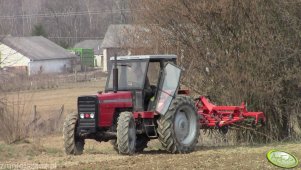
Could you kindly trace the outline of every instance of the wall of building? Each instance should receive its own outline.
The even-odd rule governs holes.
[[[112,57],[116,54],[117,56],[121,56],[128,55],[129,51],[130,50],[125,49],[115,48],[105,48],[107,49],[103,49],[104,60],[103,63],[104,67],[103,65],[103,71],[106,72],[110,69],[109,67],[109,63],[110,57]]]
[[[103,49],[103,66],[102,70],[103,72],[107,72],[107,65],[108,51],[107,53],[108,50],[107,49]]]
[[[26,66],[28,66],[28,64],[30,60],[28,58],[14,50],[7,46],[3,44],[0,44],[0,62],[0,66],[1,68],[6,67]]]
[[[103,68],[103,64],[104,66],[103,62],[104,58],[103,60],[104,56],[102,55],[95,55],[95,57],[96,61],[95,66],[99,68]]]
[[[49,60],[33,61],[29,62],[29,75],[38,74],[42,74],[61,73],[71,69],[71,60],[69,59],[55,59],[53,60]]]

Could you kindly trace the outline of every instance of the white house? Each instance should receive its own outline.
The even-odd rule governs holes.
[[[8,37],[4,38],[0,44],[0,68],[25,68],[28,75],[40,74],[42,73],[46,74],[53,73],[61,73],[71,69],[75,60],[76,60],[76,55],[72,54],[63,48],[51,41],[41,36],[35,36],[31,37]]]

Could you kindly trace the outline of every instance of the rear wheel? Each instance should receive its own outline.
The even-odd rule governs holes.
[[[177,96],[172,102],[168,110],[165,115],[161,115],[160,119],[158,121],[158,128],[159,140],[164,148],[169,152],[174,153],[188,153],[194,150],[199,136],[199,120],[195,105],[191,98],[187,96]]]
[[[132,113],[130,112],[121,112],[120,115],[118,119],[117,126],[117,142],[118,150],[120,154],[131,155],[135,153],[136,136],[136,132],[135,121]]]
[[[79,155],[83,153],[85,141],[81,138],[76,135],[77,119],[78,119],[77,114],[78,113],[71,113],[69,114],[68,114],[64,122],[63,132],[64,142],[64,146],[66,154],[71,155]]]

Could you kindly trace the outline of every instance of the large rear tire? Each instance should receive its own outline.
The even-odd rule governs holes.
[[[199,134],[199,120],[195,105],[193,101],[190,97],[186,96],[178,95],[172,102],[168,110],[165,115],[161,115],[160,119],[158,121],[158,132],[159,138],[158,138],[162,145],[164,149],[165,149],[169,152],[174,153],[188,153],[194,150],[196,145],[198,141]]]
[[[122,154],[127,155],[131,155],[135,153],[136,135],[136,127],[134,118],[132,113],[130,112],[121,112],[119,118],[118,117],[117,128],[117,144],[119,153]]]
[[[63,131],[64,142],[64,146],[66,154],[71,155],[79,155],[83,153],[84,148],[85,140],[81,138],[76,135],[77,119],[78,119],[77,114],[78,113],[72,113],[68,114],[64,122]]]

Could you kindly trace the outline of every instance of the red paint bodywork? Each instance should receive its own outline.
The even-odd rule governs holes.
[[[150,119],[154,118],[155,113],[153,112],[135,112],[133,113],[134,115],[135,120],[136,119],[140,117],[141,118],[146,119]]]
[[[114,114],[116,109],[120,108],[122,109],[127,108],[131,108],[133,107],[132,96],[132,92],[126,91],[120,91],[116,93],[112,92],[97,94],[99,102],[98,107],[98,126],[101,127],[109,127],[112,125],[113,119]]]
[[[202,118],[200,120],[201,128],[208,128],[221,127],[231,125],[235,123],[242,122],[248,118],[254,118],[254,123],[255,125],[259,123],[259,121],[265,122],[266,120],[265,116],[263,112],[251,112],[247,111],[246,107],[243,102],[240,106],[217,106],[211,103],[204,97],[200,96],[198,100],[196,101],[195,105],[198,109],[198,113]],[[99,103],[98,106],[98,127],[108,127],[112,126],[114,114],[117,109],[124,109],[128,108],[130,111],[133,107],[132,92],[128,91],[120,91],[116,93],[111,92],[99,94],[97,95]],[[146,119],[153,119],[157,113],[153,112],[145,111],[147,112],[133,112],[135,119],[139,118]],[[183,94],[188,94],[184,92]]]
[[[241,122],[248,118],[254,118],[254,125],[258,124],[260,120],[261,120],[263,124],[266,120],[265,116],[263,112],[248,112],[243,102],[240,106],[217,106],[209,102],[205,97],[201,96],[195,104],[198,109],[198,114],[202,116],[202,119],[200,120],[201,126],[201,128],[208,128],[221,127],[234,124],[235,123]]]

